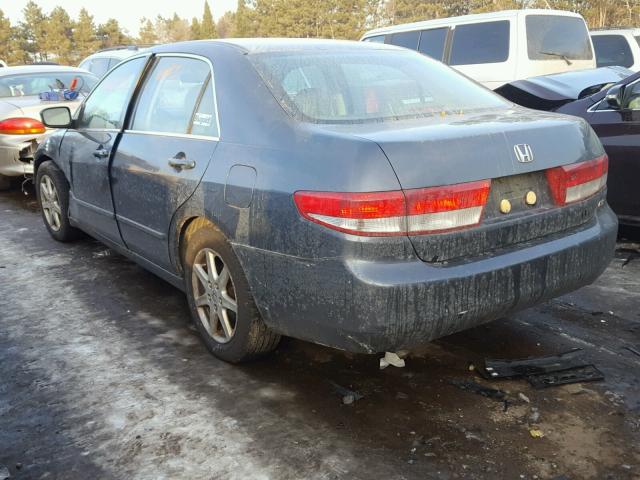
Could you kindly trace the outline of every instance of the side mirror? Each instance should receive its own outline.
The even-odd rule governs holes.
[[[620,110],[623,106],[623,95],[624,91],[623,86],[615,85],[609,89],[606,94],[605,99],[608,106],[615,110]]]
[[[53,128],[68,128],[72,126],[73,121],[71,113],[69,108],[65,106],[61,106],[59,107],[54,107],[43,109],[40,114],[43,123],[46,127]]]

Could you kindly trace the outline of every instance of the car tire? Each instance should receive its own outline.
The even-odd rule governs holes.
[[[68,215],[69,199],[69,185],[62,171],[51,161],[44,161],[37,170],[35,185],[36,195],[44,223],[51,236],[56,240],[62,242],[68,242],[78,238],[80,231],[71,226]]]
[[[0,191],[8,190],[12,185],[12,177],[7,176],[3,175],[0,175]]]
[[[214,356],[231,363],[240,363],[263,355],[275,350],[280,341],[280,335],[272,331],[263,321],[257,308],[242,268],[231,246],[222,233],[211,223],[203,219],[195,219],[184,234],[182,253],[185,289],[192,318],[204,342]]]

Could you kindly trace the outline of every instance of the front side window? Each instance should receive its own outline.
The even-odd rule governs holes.
[[[122,129],[122,124],[132,91],[147,60],[146,58],[138,58],[123,64],[111,72],[93,91],[85,103],[77,123],[79,128],[94,129]]]
[[[155,64],[144,85],[137,104],[131,128],[139,131],[181,134],[191,134],[193,126],[198,134],[217,135],[212,95],[210,83],[211,71],[208,63],[193,58],[171,57],[161,57]]]
[[[109,58],[94,58],[91,63],[90,70],[91,72],[100,77],[107,73],[109,69]]]
[[[387,43],[398,46],[415,50],[418,48],[418,44],[420,36],[420,31],[411,31],[405,32],[395,33],[391,35],[390,39]]]
[[[462,65],[496,63],[504,62],[509,58],[510,21],[499,21],[470,24],[456,26],[453,32],[453,40],[450,61],[450,65]]]
[[[443,57],[448,28],[436,28],[438,29],[422,30],[420,38],[420,42],[418,51],[421,53],[441,61]]]
[[[559,59],[572,60],[591,60],[593,56],[586,24],[582,18],[556,15],[527,15],[526,20],[528,58],[532,60],[555,60]]]
[[[592,40],[596,56],[597,67],[618,66],[631,67],[634,62],[632,53],[628,43],[625,37],[621,35],[597,35],[592,37]]]
[[[508,105],[503,99],[440,63],[414,51],[404,50],[339,51],[314,53],[288,52],[253,53],[249,57],[265,82],[288,113],[302,121],[321,123],[353,123],[391,121],[403,119],[441,115],[451,112],[456,113],[504,107]]]

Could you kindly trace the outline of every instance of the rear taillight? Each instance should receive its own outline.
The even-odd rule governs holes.
[[[607,180],[608,164],[608,158],[606,154],[593,160],[573,164],[550,169],[546,171],[547,178],[553,199],[556,204],[561,206],[583,200],[595,194],[604,188]]]
[[[315,192],[302,191],[294,193],[294,200],[301,214],[306,218],[314,222],[336,230],[356,235],[369,236],[384,236],[443,232],[477,225],[481,219],[483,209],[488,197],[490,186],[489,180],[461,184],[401,191],[361,193]]]
[[[17,117],[0,121],[0,134],[26,135],[31,134],[40,134],[46,132],[46,127],[39,121],[31,118],[21,117]]]

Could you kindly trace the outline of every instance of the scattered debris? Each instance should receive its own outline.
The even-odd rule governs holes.
[[[2,465],[0,465],[0,480],[6,480],[10,479],[11,476],[9,471],[8,468]]]
[[[456,386],[461,389],[475,393],[485,397],[500,401],[506,401],[506,393],[502,390],[487,387],[472,381],[458,380],[451,380],[451,384]]]
[[[538,422],[540,418],[540,414],[537,408],[536,407],[532,407],[531,410],[531,414],[529,417],[529,419],[530,423],[534,424],[538,423]]]
[[[335,391],[338,395],[342,397],[343,404],[348,405],[352,404],[359,399],[363,398],[363,395],[358,392],[352,390],[342,386],[332,381],[328,383],[330,383],[333,387]]]
[[[380,359],[380,370],[384,369],[390,365],[399,368],[405,367],[405,360],[399,356],[402,352],[395,353],[393,352],[385,352],[384,357]]]
[[[518,394],[518,398],[519,398],[525,402],[528,403],[530,403],[530,399],[523,393],[521,392],[519,393]]]
[[[396,399],[399,399],[404,400],[409,399],[409,395],[406,394],[402,392],[397,392],[396,395]]]
[[[544,437],[544,433],[541,430],[537,429],[530,429],[529,432],[532,438],[540,438]]]
[[[605,379],[603,375],[595,366],[584,360],[581,349],[576,348],[564,353],[554,356],[531,358],[516,360],[485,360],[485,367],[478,370],[484,377],[489,379],[523,377],[536,389],[573,383],[596,381]]]
[[[107,257],[112,255],[112,251],[110,249],[106,249],[104,250],[93,252],[93,258],[98,258]]]
[[[574,383],[589,382],[603,380],[604,376],[594,365],[586,365],[582,367],[576,367],[569,369],[544,374],[534,375],[530,375],[526,377],[531,386],[537,389],[547,388],[549,387]]]

